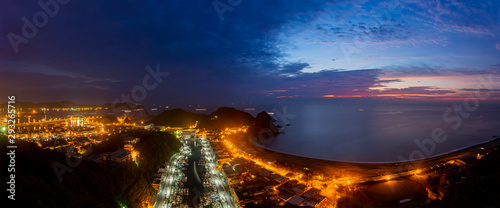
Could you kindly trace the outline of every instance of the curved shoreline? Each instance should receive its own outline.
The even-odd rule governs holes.
[[[299,169],[307,168],[311,171],[328,175],[345,175],[361,177],[367,177],[378,176],[382,174],[387,174],[398,173],[434,165],[465,156],[480,152],[488,151],[494,147],[500,147],[500,138],[498,137],[491,140],[450,152],[445,153],[425,159],[400,162],[391,162],[387,163],[381,162],[374,163],[352,162],[339,161],[320,159],[301,156],[271,150],[255,144],[245,135],[236,139],[240,141],[233,143],[240,147],[239,148],[262,159],[270,162],[273,161],[278,161]],[[480,147],[484,147],[484,149],[479,149]]]
[[[372,161],[374,162],[366,161],[351,161],[341,160],[327,159],[308,156],[300,155],[289,153],[284,152],[277,150],[271,149],[256,143],[252,141],[251,143],[259,148],[269,151],[281,154],[294,156],[299,157],[312,159],[316,160],[320,160],[334,162],[346,163],[363,164],[386,164],[407,163],[423,161],[440,157],[455,153],[462,151],[464,151],[474,147],[487,144],[496,141],[494,140],[499,140],[499,145],[500,143],[500,137],[495,137],[495,138],[482,142],[477,143],[467,147],[459,148],[455,149],[426,158],[422,159],[415,160],[395,161],[378,161],[380,162]]]

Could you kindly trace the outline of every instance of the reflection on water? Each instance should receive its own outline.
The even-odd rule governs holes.
[[[457,121],[449,122],[443,121],[443,115],[446,110],[453,107],[453,103],[418,105],[413,104],[395,105],[367,103],[348,104],[336,102],[312,102],[297,104],[286,104],[275,108],[279,110],[286,106],[288,112],[297,116],[290,120],[291,126],[284,125],[277,117],[277,123],[283,126],[285,134],[281,135],[265,147],[283,152],[310,157],[333,160],[367,162],[398,161],[399,154],[407,159],[410,152],[420,150],[415,140],[421,141],[431,138],[431,132],[436,128],[442,128],[448,137],[445,142],[433,145],[424,145],[426,157],[440,154],[465,147],[492,139],[492,136],[500,136],[500,110],[494,105],[482,105],[467,118],[459,117],[463,121],[455,131],[452,127]],[[448,117],[459,118],[457,113],[451,113]]]

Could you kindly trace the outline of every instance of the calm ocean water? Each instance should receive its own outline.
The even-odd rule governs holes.
[[[374,162],[399,161],[398,155],[408,160],[411,151],[419,151],[426,157],[430,157],[466,147],[493,139],[493,136],[500,136],[500,105],[484,104],[479,103],[476,110],[470,112],[464,109],[462,113],[452,112],[447,116],[448,120],[443,119],[443,114],[448,110],[453,110],[453,105],[460,105],[464,103],[460,101],[448,103],[418,104],[413,103],[391,104],[376,102],[355,101],[351,102],[343,101],[322,101],[320,102],[307,102],[288,104],[282,104],[266,107],[266,111],[273,112],[278,124],[282,125],[284,133],[268,143],[260,143],[267,148],[278,151],[302,156],[339,161]],[[431,141],[431,134],[435,128],[441,128],[447,137],[446,141],[439,143],[435,142],[425,143]],[[290,126],[283,125],[290,122]],[[460,120],[461,124],[456,123]]]

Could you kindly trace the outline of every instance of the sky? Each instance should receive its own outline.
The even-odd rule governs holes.
[[[376,99],[431,100],[462,100],[482,93],[484,99],[500,100],[500,3],[494,0],[484,1],[463,0],[317,1],[284,0],[280,1],[221,0],[167,1],[118,1],[41,0],[42,4],[32,1],[5,0],[0,8],[0,96],[16,95],[20,101],[43,102],[68,100],[83,103],[109,103],[117,100],[141,103],[183,103],[206,104],[249,103],[271,103],[283,100],[315,98],[326,99],[366,97]]]

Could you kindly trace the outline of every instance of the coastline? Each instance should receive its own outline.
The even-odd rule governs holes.
[[[261,145],[254,142],[250,142],[259,148],[265,149],[265,150],[281,154],[294,156],[299,157],[312,159],[317,160],[321,160],[335,162],[347,163],[366,164],[391,164],[402,163],[415,162],[422,161],[438,157],[444,156],[466,150],[470,148],[472,148],[476,146],[486,145],[491,142],[494,142],[495,140],[499,140],[499,146],[500,144],[500,137],[495,137],[495,138],[482,142],[477,143],[467,147],[459,148],[455,149],[426,158],[417,160],[394,161],[356,161],[341,160],[327,159],[314,157],[294,154],[284,152],[277,150],[271,149]]]
[[[340,161],[306,157],[282,152],[269,149],[255,143],[245,135],[232,138],[239,148],[251,154],[256,155],[260,158],[267,161],[283,163],[295,167],[304,167],[309,169],[310,171],[336,177],[351,176],[363,178],[364,177],[372,177],[384,174],[393,174],[402,172],[417,168],[429,166],[435,164],[442,163],[468,155],[489,150],[500,145],[500,137],[496,137],[490,140],[470,146],[437,155],[427,158],[418,160],[398,162],[397,161],[387,162],[362,162]],[[480,149],[481,146],[485,149]]]

